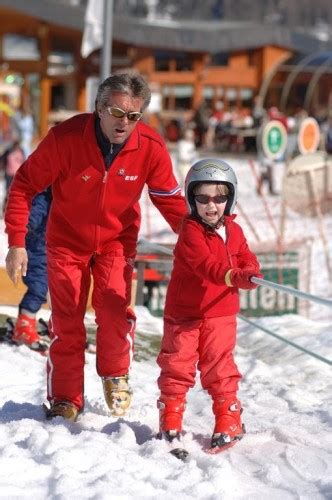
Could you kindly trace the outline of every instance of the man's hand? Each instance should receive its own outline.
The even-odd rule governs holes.
[[[22,276],[26,276],[28,259],[27,253],[25,247],[11,247],[7,253],[6,262],[6,267],[7,273],[9,277],[16,286],[20,275]]]

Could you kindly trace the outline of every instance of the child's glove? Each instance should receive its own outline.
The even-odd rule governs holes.
[[[263,278],[263,275],[251,269],[247,269],[233,268],[226,272],[225,278],[225,282],[227,286],[231,287],[235,287],[249,290],[257,288],[258,285],[250,281],[251,277]]]

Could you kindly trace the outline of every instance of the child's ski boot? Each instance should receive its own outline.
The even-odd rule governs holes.
[[[173,445],[179,444],[181,439],[182,426],[183,416],[185,408],[185,396],[168,396],[161,394],[160,398],[157,402],[157,406],[159,410],[159,432],[157,435],[157,439],[164,439],[172,445],[170,452],[172,454],[177,458],[181,460],[185,460],[189,454],[184,448],[180,447],[173,448]]]
[[[47,353],[48,347],[46,343],[42,341],[37,331],[36,319],[25,314],[20,313],[18,317],[12,334],[11,341],[19,345],[23,344],[27,346],[31,349],[43,353]]]
[[[215,427],[211,442],[211,453],[217,453],[226,449],[234,445],[239,440],[242,438],[245,432],[245,428],[241,421],[241,417],[242,409],[240,401],[235,398],[231,399],[221,399],[213,401],[213,412],[215,415]]]
[[[180,437],[182,430],[182,425],[183,415],[185,408],[185,396],[169,396],[161,395],[160,399],[157,402],[157,406],[159,410],[159,438],[165,437],[170,443],[175,439]]]

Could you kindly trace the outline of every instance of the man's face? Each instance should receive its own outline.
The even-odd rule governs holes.
[[[98,108],[98,114],[100,118],[101,129],[108,138],[111,143],[122,144],[129,136],[132,133],[138,122],[129,120],[127,114],[121,118],[118,118],[112,115],[107,108],[112,108],[110,107],[118,108],[126,113],[131,112],[140,112],[143,105],[143,101],[141,98],[133,97],[123,93],[114,92],[110,97],[106,107],[102,108]]]

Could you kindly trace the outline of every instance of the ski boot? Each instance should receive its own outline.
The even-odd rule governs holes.
[[[42,341],[37,331],[36,319],[25,314],[21,313],[18,317],[15,325],[11,339],[14,343],[19,345],[23,344],[27,346],[31,349],[39,352],[44,353],[48,350],[48,346]]]
[[[102,381],[105,399],[108,406],[111,411],[112,416],[119,417],[124,415],[128,409],[131,403],[132,391],[128,383],[128,374],[123,376],[115,377],[106,377],[102,378]]]
[[[162,440],[163,436],[167,441],[171,442],[175,439],[179,440],[181,436],[183,415],[185,408],[185,396],[167,396],[162,394],[157,402],[157,407],[159,410],[159,432],[157,437]]]
[[[64,401],[59,401],[57,402],[51,403],[49,408],[44,404],[43,406],[47,420],[50,420],[59,416],[67,420],[72,422],[76,422],[79,412],[76,406],[71,403]]]
[[[170,449],[169,453],[179,459],[185,462],[188,456],[188,451],[181,446],[181,438],[183,414],[185,409],[185,396],[167,396],[162,394],[157,402],[157,406],[159,410],[159,432],[157,435],[157,439],[164,439],[168,442]]]
[[[242,438],[245,432],[245,428],[241,421],[241,417],[242,409],[240,401],[235,398],[230,399],[218,399],[213,402],[213,412],[215,415],[215,427],[211,442],[211,450],[221,451],[234,445],[239,440]]]

